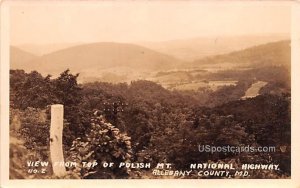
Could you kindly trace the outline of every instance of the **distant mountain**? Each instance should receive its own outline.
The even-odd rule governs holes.
[[[84,77],[90,81],[100,77],[106,81],[116,77],[116,81],[121,80],[125,81],[133,77],[136,79],[144,77],[140,74],[146,72],[147,73],[175,68],[182,63],[182,62],[172,57],[146,48],[141,46],[131,44],[102,42],[103,43],[98,43],[86,44],[68,48],[51,53],[40,57],[31,62],[31,69],[36,70],[44,74],[51,74],[55,76],[68,68],[73,72],[77,72],[81,73],[81,78]]]
[[[268,84],[266,89],[268,92],[281,93],[284,91],[288,91],[290,87],[290,74],[291,52],[290,41],[280,41],[256,46],[242,50],[222,55],[212,56],[184,64],[181,69],[170,71],[160,72],[155,75],[151,80],[160,84],[166,88],[180,90],[197,90],[200,88],[208,88],[214,90],[221,86],[236,85],[240,81],[248,83],[255,81],[261,81]]]
[[[35,55],[40,56],[55,52],[63,49],[68,48],[75,46],[81,45],[83,43],[56,43],[52,44],[26,44],[18,45],[19,48],[23,50],[31,53]]]
[[[222,64],[227,66],[230,68],[229,66],[238,67],[236,66],[250,67],[254,68],[264,66],[287,66],[290,70],[291,56],[291,52],[290,41],[280,41],[278,42],[274,42],[256,46],[242,50],[226,54],[207,57],[193,62],[188,64],[187,66],[194,67],[203,67],[204,65],[209,67],[216,66],[222,66]]]
[[[199,77],[204,78],[211,73],[216,73],[219,71],[230,70],[239,71],[266,66],[274,66],[284,65],[290,69],[291,54],[290,41],[279,41],[255,46],[221,55],[210,56],[193,61],[188,62],[179,60],[171,56],[137,45],[132,44],[104,42],[80,45],[64,49],[45,55],[38,57],[14,47],[11,47],[11,57],[12,61],[11,65],[12,69],[23,69],[26,71],[36,70],[44,75],[49,74],[57,76],[66,69],[70,69],[74,73],[80,73],[79,82],[86,82],[98,81],[111,82],[128,82],[140,79],[152,80],[164,84],[171,84],[179,82],[189,82],[194,77]]]
[[[34,60],[34,59],[38,57],[30,53],[13,46],[11,46],[10,49],[10,68],[13,69],[17,69],[30,70],[30,62]]]
[[[230,36],[202,37],[196,38],[177,40],[168,41],[160,42],[144,42],[139,44],[162,53],[168,54],[174,57],[187,61],[191,61],[205,57],[215,55],[228,53],[234,51],[241,50],[253,46],[283,40],[289,40],[289,36],[284,34],[274,34],[270,35],[248,36]]]

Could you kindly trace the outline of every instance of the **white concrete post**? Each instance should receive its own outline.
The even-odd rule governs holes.
[[[51,116],[50,137],[50,154],[52,165],[53,171],[55,175],[60,177],[66,175],[66,170],[64,165],[63,148],[62,144],[63,126],[63,105],[57,104],[55,105],[51,105]]]

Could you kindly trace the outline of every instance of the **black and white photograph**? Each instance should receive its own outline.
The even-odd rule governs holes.
[[[195,1],[96,1],[83,4],[76,2],[72,3],[26,1],[9,5],[9,50],[9,123],[8,127],[9,135],[9,180],[30,179],[160,179],[291,179],[291,48],[291,4],[253,3],[214,3]]]

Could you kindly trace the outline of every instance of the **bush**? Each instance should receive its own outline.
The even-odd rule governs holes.
[[[104,118],[100,114],[100,116],[95,115],[95,117],[91,119],[91,128],[90,132],[86,134],[85,138],[78,138],[73,141],[73,144],[68,154],[71,161],[76,161],[78,165],[83,163],[82,162],[96,162],[99,164],[94,168],[85,168],[81,165],[77,166],[76,168],[70,169],[80,177],[83,178],[123,178],[127,177],[131,170],[128,169],[123,169],[116,167],[105,169],[101,167],[102,162],[114,162],[115,164],[121,162],[131,162],[132,154],[130,137],[123,133],[121,133],[119,129],[109,123],[106,123]]]

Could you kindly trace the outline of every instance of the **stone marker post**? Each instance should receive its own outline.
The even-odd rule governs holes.
[[[52,165],[53,171],[55,175],[60,177],[66,175],[66,170],[64,165],[63,148],[62,144],[63,126],[63,105],[57,104],[55,105],[51,105],[51,116],[50,137],[50,154]]]

